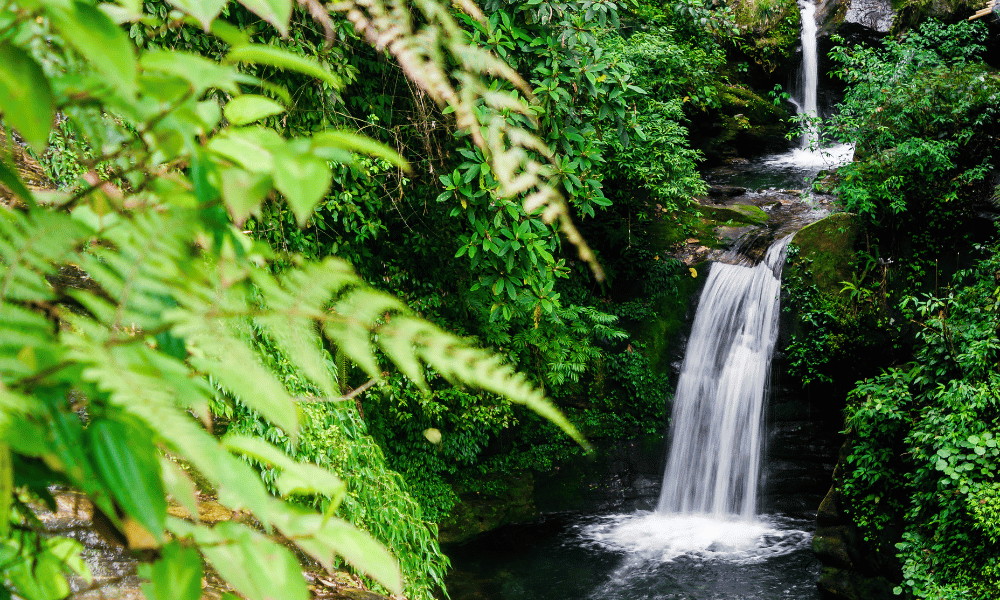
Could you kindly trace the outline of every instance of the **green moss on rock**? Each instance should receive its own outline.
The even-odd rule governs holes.
[[[468,540],[477,535],[514,522],[527,521],[538,514],[533,501],[534,481],[531,473],[492,475],[488,481],[482,481],[477,491],[456,489],[461,501],[455,505],[447,519],[439,524],[439,539],[441,543],[456,543]]]
[[[669,350],[674,338],[683,324],[683,320],[691,301],[691,297],[700,288],[703,262],[693,266],[692,277],[685,277],[680,280],[674,293],[662,296],[654,308],[652,317],[644,320],[633,333],[636,340],[644,348],[643,352],[649,360],[652,370],[658,374],[666,373],[670,367],[671,358]]]
[[[811,262],[810,276],[819,290],[826,294],[837,295],[842,287],[840,283],[851,278],[856,258],[854,246],[860,225],[856,217],[849,213],[837,213],[809,225],[798,232],[792,240],[800,249],[799,258]]]
[[[705,217],[718,222],[727,222],[731,221],[753,225],[760,225],[766,223],[769,218],[768,214],[757,206],[749,205],[737,204],[723,207],[703,206],[698,209]]]

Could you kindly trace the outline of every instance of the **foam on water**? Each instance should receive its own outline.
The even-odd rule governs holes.
[[[853,159],[854,149],[853,145],[847,144],[840,144],[825,148],[814,149],[804,148],[796,148],[789,152],[768,157],[764,160],[764,164],[771,167],[784,168],[791,168],[807,170],[830,170],[845,165]]]
[[[698,560],[721,560],[738,563],[751,563],[790,553],[810,543],[810,533],[797,528],[794,523],[783,522],[779,518],[763,515],[752,519],[724,518],[701,514],[680,515],[655,512],[639,512],[630,514],[606,516],[588,524],[579,526],[579,535],[584,542],[606,550],[619,551],[644,561],[670,562],[683,557]]]

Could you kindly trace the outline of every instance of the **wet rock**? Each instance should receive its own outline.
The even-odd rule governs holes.
[[[871,577],[862,575],[854,571],[829,566],[823,568],[817,585],[827,597],[839,600],[894,600],[899,597],[892,594],[894,585],[884,577],[877,576]]]
[[[821,561],[827,565],[844,569],[854,569],[855,562],[851,556],[853,549],[857,542],[853,528],[845,525],[830,527],[821,527],[815,532],[812,543],[812,550]]]
[[[818,0],[816,3],[815,18],[817,25],[817,36],[823,36],[828,35],[835,30],[843,21],[853,0]]]
[[[746,193],[746,188],[736,186],[718,185],[710,185],[708,188],[708,195],[714,197],[722,196],[725,197],[731,197],[741,195]]]
[[[821,503],[817,511],[817,525],[820,527],[827,527],[834,526],[844,521],[844,516],[840,508],[839,501],[839,492],[836,487],[831,487]]]
[[[489,487],[494,492],[476,491],[457,489],[461,501],[452,510],[448,518],[439,524],[439,538],[442,543],[458,543],[469,539],[481,533],[492,530],[507,524],[526,521],[537,515],[537,510],[533,502],[534,488],[534,480],[530,472],[526,472],[519,475],[509,474],[498,476]]]

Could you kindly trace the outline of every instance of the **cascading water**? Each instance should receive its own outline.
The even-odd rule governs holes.
[[[818,89],[817,24],[815,18],[816,7],[811,1],[803,0],[798,0],[801,19],[801,40],[803,52],[803,59],[801,75],[802,85],[800,103],[796,103],[797,113],[809,119],[815,119],[818,115],[817,101]],[[819,140],[818,131],[815,122],[810,121],[800,143],[800,147],[807,150],[815,149],[818,145]]]
[[[762,419],[771,360],[777,335],[781,271],[788,237],[773,244],[760,264],[750,267],[718,263],[713,264],[697,312],[675,395],[671,431],[672,441],[658,508],[660,513],[701,514],[717,517],[751,519],[756,515],[762,444]]]
[[[789,168],[796,170],[807,170],[809,176],[815,175],[819,170],[838,167],[850,161],[853,155],[853,146],[844,144],[822,149],[817,120],[819,116],[818,106],[819,60],[817,45],[818,25],[816,21],[816,7],[812,0],[797,0],[800,9],[801,25],[800,37],[802,46],[802,63],[799,75],[798,89],[791,100],[798,115],[807,119],[804,133],[799,140],[799,147],[790,152],[765,159],[764,163],[770,167]]]

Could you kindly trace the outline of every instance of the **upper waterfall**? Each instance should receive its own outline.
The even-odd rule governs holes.
[[[798,114],[803,115],[811,119],[818,117],[817,107],[818,85],[817,23],[815,17],[816,8],[814,2],[807,0],[798,0],[801,19],[801,39],[803,54],[801,77],[801,99],[796,104]],[[800,147],[804,149],[817,149],[819,140],[818,129],[814,122],[810,122],[807,127],[800,143]]]

